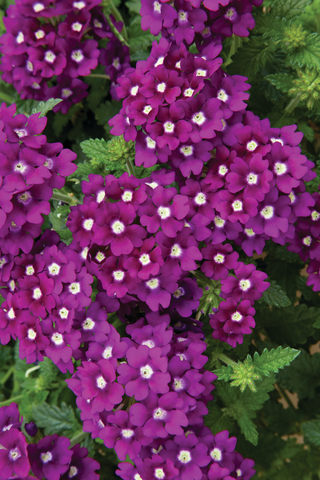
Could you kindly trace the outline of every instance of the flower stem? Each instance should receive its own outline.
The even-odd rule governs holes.
[[[87,432],[82,431],[78,433],[78,434],[71,438],[70,443],[70,447],[72,447],[78,443],[79,443],[83,440],[88,436],[88,432]]]
[[[90,75],[86,75],[86,77],[93,78],[102,78],[108,80],[110,80],[110,76],[105,74],[88,74]]]
[[[299,92],[296,96],[296,97],[291,100],[284,110],[287,113],[292,113],[293,111],[299,103],[303,92]]]
[[[126,40],[116,28],[113,23],[110,17],[110,15],[105,12],[105,16],[107,20],[109,25],[112,32],[120,41],[122,43],[129,47],[129,45],[127,41]],[[125,26],[124,26],[123,31],[125,30]],[[124,25],[124,23],[122,24]]]
[[[7,406],[11,404],[12,402],[16,402],[21,399],[22,399],[23,396],[21,395],[17,395],[19,396],[12,397],[7,400],[4,401],[0,403],[0,407]]]
[[[127,157],[126,162],[127,168],[129,175],[134,175],[135,171],[134,173],[134,168],[130,159],[128,158]]]
[[[123,25],[123,30],[122,28],[123,35],[121,35],[125,43],[128,39],[128,37],[125,23],[121,14],[119,10],[114,5],[112,0],[103,0],[102,2],[102,6],[106,8],[108,12],[110,12],[114,17],[116,21],[121,21]],[[109,24],[112,30],[113,23],[112,25],[110,25],[109,20],[111,21],[110,17],[109,19],[107,18]],[[126,42],[125,45],[129,46]],[[106,17],[107,17],[106,11],[105,13]]]
[[[228,365],[237,365],[237,363],[225,355],[221,353],[214,353],[215,356],[220,360]]]
[[[62,193],[55,189],[54,190],[51,198],[55,200],[61,201],[65,203],[67,203],[71,205],[75,205],[77,204],[77,200],[73,197],[73,194],[67,195]]]
[[[5,103],[10,104],[10,105],[14,103],[14,98],[9,95],[5,93],[0,91],[0,100],[4,101]]]
[[[2,378],[0,381],[0,385],[1,383],[2,385],[6,383],[6,382],[10,377],[14,371],[15,367],[13,366],[11,366],[6,373]]]

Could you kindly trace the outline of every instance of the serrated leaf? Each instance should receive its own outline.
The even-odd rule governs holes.
[[[255,370],[261,374],[268,376],[271,372],[278,373],[279,369],[281,369],[290,364],[300,353],[300,351],[289,347],[285,348],[280,346],[276,349],[269,350],[265,348],[260,356],[256,351],[253,357],[253,363]]]
[[[103,163],[108,153],[108,149],[107,142],[103,139],[99,139],[95,138],[97,139],[91,139],[84,141],[80,143],[80,146],[82,150],[90,160],[92,160],[95,162]]]
[[[253,76],[268,63],[274,62],[274,53],[277,47],[271,42],[267,41],[261,37],[252,36],[248,42],[244,46],[237,50],[236,54],[232,58],[232,62],[228,67],[228,73],[233,74],[244,75],[247,77]]]
[[[287,59],[291,66],[294,67],[298,66],[300,67],[304,66],[313,67],[320,69],[320,37],[315,33],[310,34],[306,45],[302,48],[296,51],[297,52],[288,53]]]
[[[273,15],[281,17],[286,17],[286,19],[293,19],[297,17],[302,14],[307,5],[311,4],[311,0],[276,0],[271,7],[271,11]]]
[[[74,412],[72,407],[63,402],[61,404],[61,408],[55,405],[49,405],[44,402],[42,404],[32,407],[32,413],[34,420],[38,427],[43,428],[45,435],[50,435],[64,431],[68,431],[79,430],[80,426],[76,419]]]
[[[278,377],[279,381],[284,388],[286,388],[292,392],[297,392],[299,399],[308,398],[314,398],[316,389],[320,384],[320,354],[316,353],[312,356],[302,350],[300,355],[296,358],[289,368],[279,372]]]
[[[278,89],[279,89],[283,92],[288,92],[292,87],[293,81],[293,76],[285,73],[276,73],[278,74],[269,75],[264,78],[267,80]]]
[[[103,103],[96,109],[95,110],[95,117],[97,121],[98,124],[104,126],[107,131],[110,131],[111,127],[108,125],[108,121],[113,117],[120,111],[121,107],[121,102],[114,100],[110,100],[112,101],[107,101]]]
[[[302,428],[304,435],[304,436],[309,442],[318,447],[320,447],[320,418],[314,420],[306,422],[302,424]]]
[[[125,3],[125,4],[129,11],[134,14],[140,14],[141,4],[141,0],[130,0]]]
[[[63,101],[62,99],[55,99],[51,98],[45,102],[41,101],[39,102],[37,107],[32,110],[32,114],[40,112],[40,116],[38,117],[43,117],[47,115],[48,112],[52,110],[55,106]]]
[[[228,367],[224,366],[222,368],[214,370],[213,374],[214,372],[217,376],[219,381],[220,380],[229,381],[233,371],[231,366],[230,365],[226,366]]]
[[[279,285],[277,285],[275,281],[271,281],[270,283],[270,287],[265,291],[264,291],[259,303],[265,303],[270,306],[274,306],[279,308],[282,307],[286,307],[290,305],[291,303],[290,299],[288,298],[286,294],[281,288]]]
[[[244,408],[242,412],[239,416],[239,413],[241,412],[237,412],[237,421],[242,433],[249,442],[256,446],[258,443],[258,433],[256,425],[254,423],[245,410]]]
[[[234,425],[234,421],[225,413],[219,408],[217,404],[210,403],[208,404],[209,414],[205,415],[204,420],[205,426],[209,427],[214,435],[219,432],[225,430],[231,430]]]

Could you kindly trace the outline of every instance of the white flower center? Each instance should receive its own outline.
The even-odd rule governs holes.
[[[105,196],[106,195],[104,190],[102,190],[98,192],[97,195],[96,199],[97,203],[101,203],[104,200]]]
[[[246,146],[247,150],[252,152],[253,151],[258,147],[258,143],[254,140],[250,140],[252,141],[248,142]]]
[[[180,462],[185,464],[190,462],[192,458],[190,452],[186,450],[182,450],[179,452],[178,459]]]
[[[232,7],[228,9],[225,15],[224,15],[226,19],[233,20],[236,15],[236,10]]]
[[[113,276],[116,281],[122,281],[124,279],[125,273],[123,271],[119,270],[112,272]]]
[[[33,70],[33,65],[31,61],[30,63],[29,59],[26,64],[26,67],[29,72],[32,72]],[[34,83],[36,83],[35,81]]]
[[[80,254],[80,255],[85,261],[87,258],[87,256],[89,248],[87,247],[85,247]]]
[[[168,121],[163,124],[164,131],[167,133],[173,133],[175,125],[172,122]]]
[[[37,333],[31,328],[29,329],[28,330],[27,335],[30,340],[35,340],[36,336],[37,338]]]
[[[210,455],[214,461],[218,461],[219,462],[222,458],[222,453],[220,449],[216,447],[210,452]]]
[[[278,162],[276,162],[274,167],[274,171],[276,175],[280,176],[286,173],[287,169],[287,166],[285,164]]]
[[[69,98],[73,93],[70,89],[66,88],[63,88],[61,92],[61,96],[65,99]]]
[[[33,275],[35,272],[35,270],[33,266],[31,265],[27,266],[26,267],[26,275]]]
[[[239,200],[237,200],[233,202],[232,205],[234,211],[242,211],[243,207],[243,205],[241,201]]]
[[[219,174],[223,176],[225,176],[228,171],[228,168],[224,165],[220,165],[218,171]]]
[[[120,62],[119,58],[118,57],[114,59],[112,63],[112,64],[116,70],[119,70],[121,65]]]
[[[45,52],[44,60],[51,64],[54,63],[55,59],[56,59],[56,55],[51,51],[46,51],[48,52]]]
[[[51,275],[56,276],[54,275],[59,275],[60,271],[60,267],[61,268],[57,263],[52,263],[49,267],[48,265],[48,270]]]
[[[221,228],[225,225],[225,220],[224,220],[219,216],[215,216],[214,218],[214,222],[216,227]]]
[[[153,348],[155,347],[155,343],[151,340],[149,340],[151,339],[147,340],[143,342],[142,341],[142,345],[144,345],[148,347],[149,348]]]
[[[194,92],[194,89],[190,88],[187,88],[184,92],[184,96],[187,97],[192,97]]]
[[[95,259],[99,262],[101,262],[106,258],[104,253],[102,252],[98,252],[95,257]]]
[[[198,205],[202,205],[206,204],[206,195],[203,193],[201,192],[197,194],[194,198],[195,203]]]
[[[78,471],[77,467],[73,466],[71,466],[69,470],[68,477],[69,478],[73,478],[76,474],[77,476]]]
[[[51,452],[47,452],[45,453],[41,453],[40,457],[43,463],[47,463],[52,460],[53,457]]]
[[[225,256],[222,254],[219,253],[215,255],[214,258],[215,263],[220,263],[218,264],[224,263],[225,260]]]
[[[64,307],[62,307],[59,311],[60,318],[65,319],[68,317],[69,310]]]
[[[74,282],[69,285],[69,289],[70,293],[71,293],[75,295],[79,293],[81,291],[80,284],[79,282]]]
[[[153,4],[154,10],[154,12],[161,13],[161,6],[159,2],[157,1],[156,0]]]
[[[241,279],[239,282],[239,287],[242,291],[246,291],[251,288],[251,283],[249,279]]]
[[[140,263],[144,266],[148,265],[151,261],[149,255],[147,254],[142,254],[139,258]]]
[[[125,226],[121,221],[117,220],[111,226],[111,230],[112,228],[113,233],[117,235],[122,233],[125,229]]]
[[[157,91],[161,93],[163,93],[165,91],[166,87],[166,83],[164,82],[163,82],[157,85]]]
[[[317,221],[319,219],[320,215],[315,209],[311,214],[311,217],[312,221]]]
[[[175,378],[174,380],[174,384],[173,384],[175,392],[176,391],[180,391],[184,389],[183,383],[182,379],[178,378]]]
[[[9,455],[12,460],[15,461],[20,457],[21,457],[21,455],[19,450],[16,446],[16,448],[9,451]]]
[[[41,30],[36,31],[35,34],[36,39],[39,40],[43,38],[44,38],[45,34],[45,32],[44,31],[40,29]]]
[[[163,64],[164,60],[164,57],[159,57],[157,61],[154,65],[154,67],[156,67]],[[161,12],[161,9],[160,10]]]
[[[184,146],[180,148],[180,152],[186,157],[191,156],[193,153],[194,147],[191,145],[187,146]]]
[[[176,61],[175,68],[180,69],[181,69],[181,60],[177,62]]]
[[[80,10],[86,7],[86,2],[84,1],[77,1],[73,2],[73,7],[79,10]]]
[[[83,329],[86,330],[92,330],[94,328],[95,324],[95,322],[90,318],[86,318],[86,319],[82,324]]]
[[[202,69],[198,69],[196,72],[196,76],[200,76],[203,77],[207,76],[207,71]]]
[[[83,221],[83,226],[85,230],[90,231],[92,229],[94,221],[94,220],[90,218]]]
[[[168,219],[166,218],[170,217],[170,208],[161,206],[161,207],[158,208],[158,214],[161,218],[162,219]]]
[[[173,294],[174,297],[178,299],[179,298],[185,294],[185,290],[181,287],[179,287]]]
[[[171,249],[170,256],[173,257],[180,257],[182,254],[182,250],[179,244],[174,244]]]
[[[17,36],[16,38],[16,42],[19,44],[23,43],[24,41],[24,36],[23,32],[20,31]]]
[[[130,93],[132,96],[136,96],[138,92],[139,88],[139,86],[135,86],[130,89]]]
[[[134,435],[134,431],[131,429],[122,429],[121,431],[121,435],[125,438],[129,439],[130,438]]]
[[[277,142],[281,144],[283,147],[284,143],[281,139],[271,138],[270,139],[270,140],[272,143],[276,143]]]
[[[74,22],[71,26],[72,30],[78,32],[80,32],[83,26],[82,24],[78,22]]]
[[[122,196],[123,197],[121,197],[124,202],[130,202],[132,200],[133,194],[131,191],[125,191]]]
[[[72,61],[73,59],[76,63],[80,63],[84,58],[84,54],[83,56],[82,50],[78,49],[80,50],[76,50],[72,51],[71,55]]]
[[[11,307],[9,311],[7,313],[7,317],[11,320],[13,320],[16,316],[15,317],[15,312],[13,308]]]
[[[229,97],[225,91],[226,90],[220,89],[218,93],[217,94],[217,98],[222,101],[225,102],[227,101]]]
[[[156,478],[161,480],[165,478],[165,473],[163,469],[161,468],[156,468],[154,472],[154,475]]]
[[[28,135],[28,133],[26,129],[14,129],[15,133],[17,134],[19,138],[22,138]]]
[[[273,217],[274,213],[274,207],[270,206],[266,206],[261,210],[260,215],[264,217],[266,219],[271,219]]]
[[[310,236],[306,236],[308,237],[304,237],[302,241],[303,244],[307,246],[310,246],[312,242],[312,237]]]
[[[188,17],[188,16],[187,12],[183,11],[179,11],[178,14],[179,20],[180,22],[184,22],[187,21]]]
[[[153,418],[156,420],[162,420],[166,418],[167,414],[167,412],[161,408],[159,407],[153,411]]]
[[[231,319],[234,321],[241,321],[242,317],[243,318],[241,314],[237,311],[236,312],[232,314]]]
[[[202,112],[197,112],[199,113],[194,114],[192,118],[192,121],[198,125],[201,126],[204,122],[205,124],[206,118]]]
[[[103,26],[101,22],[99,20],[95,19],[94,20],[94,27],[96,28],[100,28],[100,30]]]
[[[143,378],[147,379],[151,378],[151,377],[153,374],[154,373],[152,369],[149,365],[146,365],[140,368],[140,374]]]
[[[156,278],[154,278],[146,282],[146,285],[152,290],[157,289],[159,286],[159,280]]]
[[[143,113],[147,115],[154,109],[149,105],[146,105],[143,110]]]
[[[248,229],[244,229],[245,232],[248,237],[252,237],[255,236],[255,233],[252,228]]]
[[[257,184],[258,177],[257,175],[253,173],[249,173],[249,175],[247,177],[247,183],[250,185]]]
[[[33,293],[32,297],[36,300],[40,299],[42,295],[42,293],[39,287],[37,287],[33,289]]]
[[[15,281],[13,280],[12,279],[9,283],[9,287],[12,292],[15,290]]]
[[[104,376],[100,376],[96,378],[96,384],[99,389],[104,389],[107,384],[106,380],[102,377]]]
[[[38,13],[45,9],[44,5],[40,3],[36,3],[33,5],[33,9],[35,13]]]
[[[147,185],[153,189],[155,189],[158,185],[159,184],[155,182],[149,183],[146,182],[146,186]]]
[[[112,346],[107,346],[104,350],[102,354],[102,357],[106,359],[111,358],[112,356],[112,350],[113,350]]]
[[[51,338],[52,341],[55,345],[59,346],[63,344],[64,342],[62,334],[58,333],[54,333]]]
[[[147,148],[154,149],[155,149],[156,145],[156,143],[151,137],[147,136],[146,139]]]

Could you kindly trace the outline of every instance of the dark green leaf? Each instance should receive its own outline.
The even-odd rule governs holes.
[[[287,19],[294,19],[298,16],[302,14],[307,5],[311,4],[311,0],[277,0],[271,5],[271,10],[272,14],[280,17],[284,17]]]
[[[318,418],[318,419],[306,422],[302,425],[302,429],[304,434],[304,436],[308,441],[309,442],[318,447],[320,447],[320,418]]]
[[[248,42],[244,46],[240,48],[232,58],[232,62],[230,66],[228,66],[228,73],[235,74],[244,75],[248,77],[252,76],[265,66],[266,64],[274,61],[274,54],[276,47],[276,45],[260,37],[256,37],[252,36]]]
[[[290,65],[294,67],[298,66],[300,67],[304,66],[313,67],[320,69],[320,37],[316,34],[318,33],[314,33],[309,35],[309,37],[305,46],[295,52],[290,53],[287,58]]]
[[[268,305],[278,307],[286,307],[290,305],[291,303],[290,299],[289,299],[279,285],[277,285],[275,281],[271,281],[270,283],[270,287],[264,292],[260,300],[259,299],[259,303],[265,303]]]
[[[276,73],[278,74],[269,75],[265,78],[273,85],[278,89],[279,89],[283,92],[288,92],[292,87],[292,83],[294,78],[290,75],[285,73]]]
[[[32,412],[34,420],[38,427],[43,428],[45,435],[51,435],[55,433],[60,433],[66,431],[75,431],[80,429],[80,426],[76,419],[72,407],[62,402],[61,408],[55,405],[49,405],[45,402],[32,408]]]
[[[316,353],[312,356],[302,350],[300,355],[296,358],[289,368],[279,372],[278,377],[281,384],[284,388],[286,388],[292,392],[296,392],[301,400],[306,397],[313,398],[315,394],[316,389],[320,384],[320,354]]]
[[[103,139],[99,139],[95,138],[97,139],[90,139],[80,143],[81,148],[86,155],[89,159],[94,161],[95,162],[102,163],[104,162],[109,151],[108,150],[107,142]]]

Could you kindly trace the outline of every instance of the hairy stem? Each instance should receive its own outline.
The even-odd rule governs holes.
[[[0,91],[0,100],[1,100],[10,105],[14,103],[14,98],[9,95],[5,93]]]
[[[77,203],[77,201],[73,196],[64,194],[55,189],[54,188],[53,194],[51,198],[55,200],[61,201],[65,203],[67,203],[71,205],[76,205]]]
[[[70,443],[70,447],[72,447],[78,443],[79,443],[83,440],[88,436],[88,432],[81,431],[73,437],[71,438]]]
[[[237,365],[237,363],[225,355],[221,353],[214,353],[215,356],[220,360],[228,365]]]
[[[134,168],[132,163],[130,159],[128,157],[126,160],[126,164],[129,175],[130,177],[130,175],[134,175]]]
[[[0,384],[4,385],[6,382],[10,377],[14,371],[15,367],[13,366],[11,366],[3,377],[1,378],[0,383]]]
[[[122,37],[126,42],[128,39],[128,37],[125,23],[121,14],[119,10],[114,5],[112,0],[103,0],[102,5],[104,7],[108,10],[106,11],[109,12],[112,14],[116,21],[121,21],[123,25],[121,38]],[[109,19],[107,18],[108,22],[110,26]],[[106,12],[105,11],[106,18],[107,16]],[[128,43],[127,46],[129,46]]]
[[[23,396],[21,395],[17,395],[19,396],[12,397],[7,400],[4,401],[0,403],[0,407],[7,406],[11,404],[12,402],[16,402],[21,399],[22,399]]]
[[[108,80],[110,80],[110,76],[105,74],[90,74],[85,77],[94,78],[102,78]]]
[[[284,110],[287,113],[292,113],[293,111],[299,103],[302,95],[302,92],[299,92],[296,96],[296,97],[291,100]]]

